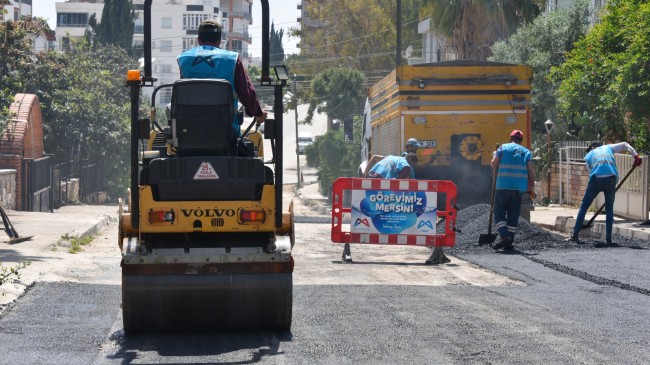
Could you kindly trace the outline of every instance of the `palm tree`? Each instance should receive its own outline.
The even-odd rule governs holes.
[[[541,12],[536,0],[423,0],[423,6],[420,14],[422,18],[431,17],[431,29],[445,40],[447,44],[455,48],[459,58],[465,59],[484,60],[491,55],[489,48],[496,41],[506,39],[520,24],[529,22]]]

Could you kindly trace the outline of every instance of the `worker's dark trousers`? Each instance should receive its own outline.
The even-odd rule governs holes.
[[[601,177],[601,178],[592,176],[589,180],[578,214],[576,218],[576,222],[573,231],[573,237],[577,237],[582,227],[587,210],[593,201],[600,192],[603,192],[605,199],[606,225],[606,240],[611,242],[613,221],[613,207],[615,198],[616,182],[616,176]]]
[[[514,240],[514,237],[517,229],[521,208],[521,204],[523,193],[517,190],[499,189],[495,191],[494,202],[494,216],[495,226],[501,238],[510,238]]]

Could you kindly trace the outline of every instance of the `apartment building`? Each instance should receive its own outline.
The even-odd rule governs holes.
[[[206,19],[219,19],[223,26],[222,47],[238,52],[246,65],[251,57],[248,49],[252,39],[247,30],[252,21],[252,0],[153,0],[151,11],[152,43],[152,72],[158,84],[172,83],[180,76],[176,59],[179,54],[197,45],[197,36],[199,24]],[[56,2],[57,22],[57,37],[61,46],[65,47],[67,39],[81,37],[88,28],[88,20],[93,13],[100,21],[103,8],[103,0],[71,0],[62,3]],[[144,0],[133,0],[134,9],[138,14],[135,24],[133,43],[136,47],[144,42],[143,16]],[[162,89],[158,95],[158,103],[163,104],[171,100],[171,89]],[[145,92],[152,92],[151,88],[145,88]]]
[[[7,12],[0,11],[0,20],[13,20],[18,21],[23,16],[31,16],[33,12],[32,11],[32,0],[0,0],[0,9],[3,9]]]
[[[300,17],[297,18],[297,22],[300,24],[301,30],[306,30],[320,28],[328,24],[323,23],[316,19],[309,17],[308,8],[311,2],[327,3],[329,0],[301,0],[299,4],[297,5],[297,9],[300,10]],[[309,44],[303,39],[301,39],[300,43],[296,44],[298,48],[301,49],[301,53],[312,51],[316,47],[321,45],[317,44]]]
[[[55,48],[55,32],[49,29],[48,22],[32,18],[33,10],[32,0],[0,0],[0,20],[11,20],[24,22],[24,26],[31,41],[34,52],[45,51]],[[47,28],[44,35],[37,34],[37,30],[44,28]],[[2,9],[6,10],[3,13]]]

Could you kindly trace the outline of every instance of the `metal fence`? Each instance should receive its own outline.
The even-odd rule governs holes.
[[[21,207],[22,211],[32,211],[41,212],[52,211],[53,207],[52,180],[52,156],[48,155],[37,159],[30,159],[26,158],[22,160],[22,184],[23,188],[22,192]]]
[[[650,178],[650,169],[648,156],[642,156],[643,162],[641,166],[634,169],[620,187],[616,194],[614,209],[614,214],[632,219],[648,220],[649,216],[650,202],[649,186]],[[584,164],[584,157],[586,154],[586,149],[589,145],[590,141],[562,141],[559,146],[559,203],[563,205],[563,186],[569,186],[569,173],[564,173],[569,171],[569,165],[574,164]],[[633,164],[634,160],[631,155],[616,154],[615,157],[617,167],[619,174],[619,183],[633,168]],[[594,202],[597,207],[601,205],[605,202],[601,193]]]
[[[584,163],[584,158],[586,149],[589,145],[590,141],[561,141],[558,148],[559,156],[559,204],[564,204],[564,198],[563,186],[569,186],[569,181],[570,175],[564,171],[569,171],[568,166],[573,163]]]
[[[95,193],[102,191],[104,188],[101,178],[102,174],[101,165],[95,162],[84,159],[79,159],[71,149],[65,153],[56,155],[55,158],[56,163],[53,168],[53,185],[52,189],[53,193],[53,203],[56,207],[72,203],[80,202],[87,203],[95,203]],[[78,194],[76,190],[78,187]]]

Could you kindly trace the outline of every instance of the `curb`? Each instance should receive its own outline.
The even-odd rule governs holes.
[[[72,232],[71,236],[76,236],[80,238],[92,236],[97,236],[102,230],[108,226],[110,222],[117,222],[118,218],[117,215],[105,215],[104,217],[92,225],[80,228]]]
[[[618,236],[624,238],[650,242],[650,228],[648,231],[628,228],[624,225],[630,225],[636,223],[620,223],[614,222],[612,229],[612,236]],[[581,230],[581,235],[591,238],[605,240],[606,236],[606,223],[594,222],[590,228]],[[570,216],[558,216],[553,227],[549,228],[564,233],[572,233],[576,221],[574,217]],[[539,225],[546,228],[549,225]]]
[[[302,188],[300,189],[296,189],[296,195],[302,202],[302,203],[318,213],[322,215],[331,215],[331,208],[329,204],[327,204],[327,198],[323,197],[317,198],[310,198],[306,197],[303,193]],[[307,184],[303,184],[303,187]]]

